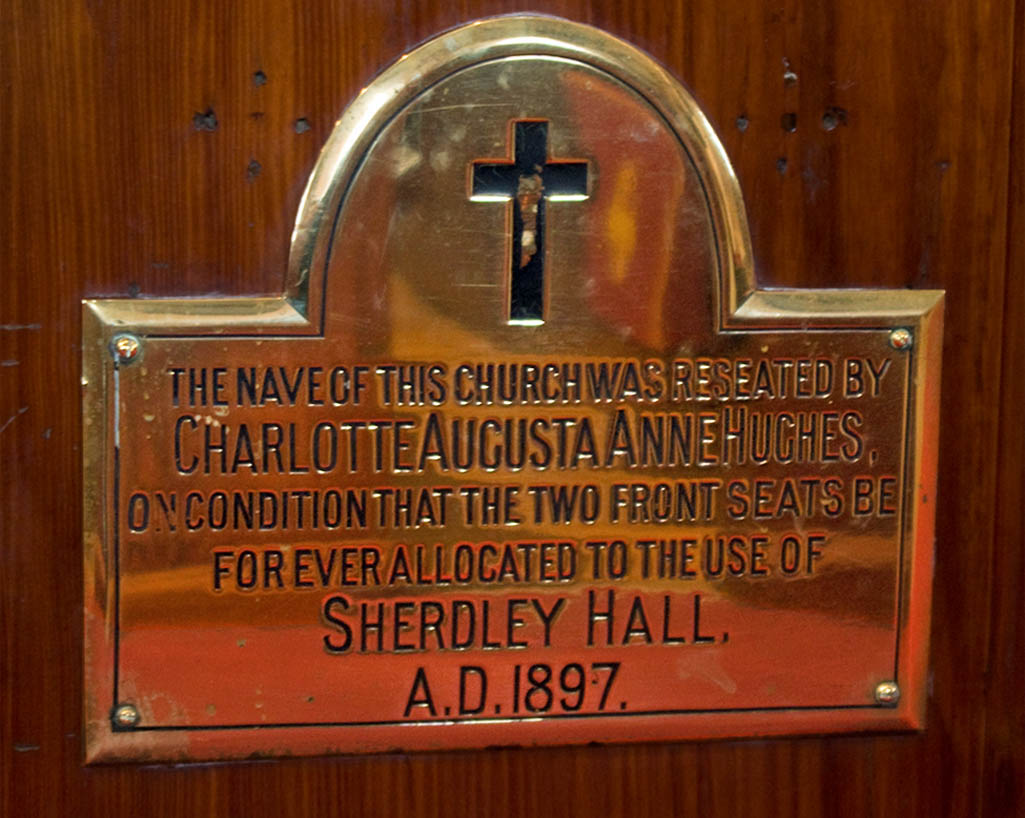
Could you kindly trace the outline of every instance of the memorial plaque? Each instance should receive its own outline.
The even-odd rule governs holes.
[[[633,47],[594,29],[548,17],[494,18],[448,32],[405,56],[366,87],[339,121],[310,179],[296,224],[285,293],[281,297],[87,301],[84,305],[85,575],[85,714],[88,760],[196,760],[411,749],[654,740],[919,728],[924,714],[931,581],[942,292],[758,290],[741,195],[720,143],[692,98],[666,71]]]

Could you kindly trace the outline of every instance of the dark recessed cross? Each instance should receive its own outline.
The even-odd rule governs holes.
[[[477,161],[473,162],[472,199],[476,201],[513,201],[511,288],[509,323],[535,325],[543,323],[545,212],[545,200],[579,201],[587,198],[587,181],[588,165],[587,161],[549,161],[547,154],[547,121],[523,120],[514,122],[514,160],[501,162]]]

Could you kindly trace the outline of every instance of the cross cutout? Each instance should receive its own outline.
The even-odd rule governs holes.
[[[548,161],[547,132],[548,122],[541,120],[519,120],[514,122],[513,137],[514,157],[512,161],[477,160],[473,164],[471,201],[513,201],[511,280],[509,308],[509,324],[540,325],[544,320],[544,277],[545,201],[581,201],[587,198],[588,163],[584,161]]]

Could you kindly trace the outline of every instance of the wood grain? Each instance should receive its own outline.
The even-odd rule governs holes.
[[[1025,319],[1023,170],[1023,2],[868,0],[862,3],[563,0],[559,2],[196,2],[132,3],[8,0],[0,13],[0,155],[4,170],[0,212],[0,589],[0,812],[9,816],[351,815],[491,815],[1012,816],[1025,811],[1022,686],[1025,669],[1022,509],[1025,505],[1022,363]],[[338,113],[376,71],[420,40],[467,19],[523,7],[596,24],[648,50],[689,86],[718,129],[745,193],[760,279],[776,285],[928,287],[948,289],[933,638],[934,688],[927,731],[921,735],[496,751],[166,768],[81,767],[79,299],[94,295],[266,294],[281,288],[291,226],[307,175]]]

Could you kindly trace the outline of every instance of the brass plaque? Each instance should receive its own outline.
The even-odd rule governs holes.
[[[516,15],[452,30],[410,53],[372,82],[342,116],[311,177],[294,233],[286,293],[277,298],[88,301],[84,304],[85,544],[85,714],[88,760],[188,760],[420,749],[913,729],[923,723],[930,603],[942,292],[757,290],[742,199],[722,147],[691,96],[648,56],[598,30],[557,19]]]

